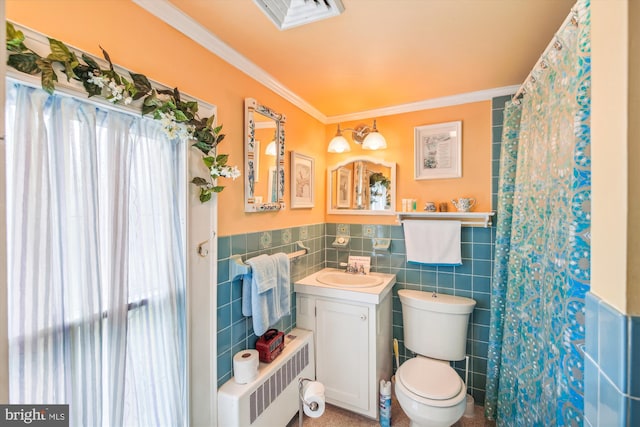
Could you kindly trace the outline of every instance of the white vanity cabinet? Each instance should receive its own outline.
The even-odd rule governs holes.
[[[336,297],[305,292],[309,288],[296,283],[297,327],[314,331],[316,355],[316,379],[325,385],[326,402],[372,418],[378,418],[379,384],[381,379],[389,380],[392,374],[392,299],[391,288],[396,277],[389,274],[393,279],[392,283],[382,287],[382,295],[367,293],[364,298],[350,298],[349,295],[340,294]]]

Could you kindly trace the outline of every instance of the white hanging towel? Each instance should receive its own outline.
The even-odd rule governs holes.
[[[428,264],[435,264],[458,265],[462,264],[461,255],[461,222],[452,220],[440,221],[418,220],[403,220],[403,225],[405,240],[407,259],[408,262],[412,262]]]

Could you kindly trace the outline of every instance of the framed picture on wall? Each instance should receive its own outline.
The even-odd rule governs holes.
[[[345,208],[349,209],[351,207],[352,179],[352,170],[348,168],[340,167],[337,172],[336,205],[337,208]]]
[[[462,146],[461,121],[414,127],[414,179],[418,180],[431,179],[458,178],[462,176]]]
[[[309,208],[314,206],[314,158],[292,151],[291,154],[291,208]]]

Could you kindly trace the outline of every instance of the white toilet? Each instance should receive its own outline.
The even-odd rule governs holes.
[[[466,404],[466,385],[448,362],[465,358],[467,331],[469,316],[476,303],[473,299],[449,295],[424,292],[412,290],[400,290],[398,293],[402,307],[404,335],[404,346],[418,355],[404,362],[396,372],[395,392],[399,403],[411,422],[411,427],[448,427],[460,419],[465,412]]]

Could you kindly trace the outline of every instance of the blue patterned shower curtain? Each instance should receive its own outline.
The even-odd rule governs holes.
[[[536,68],[521,100],[506,105],[501,157],[495,263],[492,287],[491,320],[485,415],[497,419],[498,426],[559,426],[583,424],[584,300],[590,284],[590,89],[589,0],[579,0],[572,11],[572,20],[556,34],[555,47],[541,60],[543,65]]]

